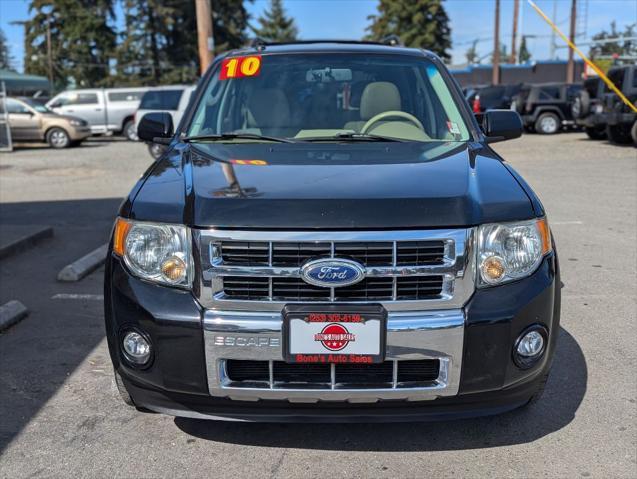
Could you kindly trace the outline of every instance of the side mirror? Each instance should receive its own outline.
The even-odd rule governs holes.
[[[168,112],[155,112],[145,114],[139,124],[137,130],[137,135],[141,140],[152,143],[169,144],[174,132],[172,117]]]
[[[487,138],[487,142],[491,143],[518,138],[522,135],[523,129],[522,120],[517,112],[509,110],[489,110],[478,117],[481,127]]]

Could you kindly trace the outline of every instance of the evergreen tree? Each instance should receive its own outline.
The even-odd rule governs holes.
[[[526,36],[522,36],[519,53],[519,63],[523,64],[529,62],[531,58],[531,54],[529,50],[528,49],[526,41]]]
[[[13,58],[10,52],[9,46],[6,39],[4,32],[0,28],[0,69],[5,69],[12,70],[12,64]]]
[[[397,35],[406,46],[428,49],[439,55],[444,61],[450,61],[450,56],[448,51],[451,47],[451,41],[449,19],[441,0],[379,0],[378,15],[371,15],[367,18],[373,23],[367,28],[369,32],[367,38],[374,41],[381,41],[389,35]]]
[[[62,88],[70,81],[79,86],[99,86],[108,85],[110,81],[110,63],[115,45],[116,35],[111,24],[114,20],[113,0],[31,0],[29,7],[31,19],[23,22],[25,29],[25,72],[48,76],[47,37],[50,30],[54,83],[54,89]]]
[[[125,20],[125,29],[120,35],[120,43],[117,50],[117,84],[156,84],[189,83],[196,81],[199,71],[196,17],[194,1],[188,0],[124,0]],[[245,44],[246,38],[244,33],[248,24],[248,14],[241,0],[215,0],[213,4],[213,25],[216,54]]]
[[[271,0],[269,10],[265,10],[264,15],[258,19],[261,28],[252,28],[256,36],[267,41],[278,42],[288,42],[297,40],[298,31],[293,18],[287,17],[281,0]]]

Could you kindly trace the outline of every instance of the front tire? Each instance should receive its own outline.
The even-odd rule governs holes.
[[[137,141],[140,139],[139,138],[137,134],[134,122],[130,120],[125,123],[123,130],[124,136],[130,141]]]
[[[522,406],[524,408],[531,406],[535,404],[540,401],[540,400],[543,395],[547,381],[548,381],[549,373],[548,371],[542,378],[539,383],[537,388],[527,403]]]
[[[66,148],[71,146],[71,141],[68,133],[63,129],[58,127],[54,127],[47,132],[46,137],[47,143],[53,148],[59,149]]]
[[[587,127],[586,126],[585,131],[588,137],[593,140],[602,140],[606,139],[606,132],[605,127]]]
[[[631,129],[631,135],[633,142],[634,146],[637,147],[637,120],[636,120],[633,125]]]
[[[122,379],[118,372],[114,370],[115,383],[119,394],[124,403],[128,406],[132,407],[136,407],[130,395],[126,389]]]
[[[535,123],[535,129],[537,133],[548,135],[554,134],[558,132],[560,128],[560,119],[556,114],[552,113],[542,113],[537,119]]]

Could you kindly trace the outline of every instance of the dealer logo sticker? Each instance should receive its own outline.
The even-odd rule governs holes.
[[[343,349],[351,342],[355,342],[355,335],[351,333],[341,324],[328,324],[321,332],[314,335],[314,340],[322,343],[323,347],[330,351],[339,351]]]

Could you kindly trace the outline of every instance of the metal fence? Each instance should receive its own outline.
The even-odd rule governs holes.
[[[8,114],[5,102],[7,95],[5,86],[5,82],[0,82],[0,151],[12,151],[12,145],[11,132],[9,127]]]

